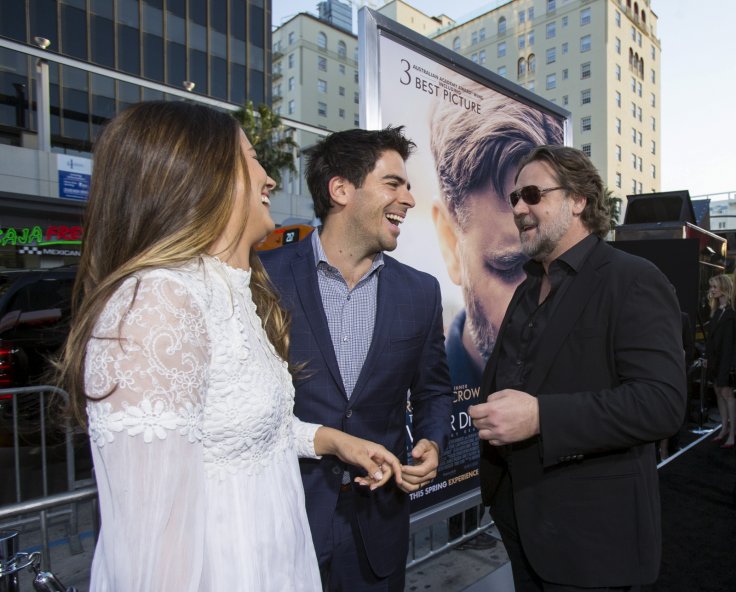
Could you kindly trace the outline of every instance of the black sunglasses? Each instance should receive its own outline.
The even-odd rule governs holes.
[[[542,189],[534,185],[529,185],[521,188],[510,193],[508,197],[509,203],[513,209],[522,198],[527,205],[535,205],[539,203],[543,195],[551,191],[565,189],[564,187],[554,187]]]

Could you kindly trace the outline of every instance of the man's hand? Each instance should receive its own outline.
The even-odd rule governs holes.
[[[479,437],[495,446],[509,444],[527,439],[539,433],[539,407],[536,397],[521,391],[510,389],[506,389],[491,394],[486,402],[469,407],[468,412],[473,421],[474,426],[479,430]]]
[[[439,448],[436,443],[427,439],[420,439],[412,450],[413,465],[402,465],[401,482],[397,481],[398,486],[404,491],[408,493],[413,492],[427,485],[437,474],[437,469],[439,462]]]

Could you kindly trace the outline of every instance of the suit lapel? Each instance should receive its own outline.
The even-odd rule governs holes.
[[[301,243],[306,245],[300,249],[300,254],[291,262],[291,268],[298,296],[307,321],[327,367],[333,379],[345,396],[345,391],[335,354],[319,287],[314,261],[314,252],[311,245],[311,240],[306,240]]]
[[[553,314],[547,323],[537,357],[534,361],[533,367],[526,383],[527,392],[534,392],[538,391],[554,361],[559,349],[565,341],[585,307],[588,301],[595,292],[603,277],[597,272],[600,265],[606,263],[605,248],[613,248],[601,241],[593,250],[583,264],[580,270],[573,278],[561,301],[557,302]]]

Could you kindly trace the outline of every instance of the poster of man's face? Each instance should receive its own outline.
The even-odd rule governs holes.
[[[405,125],[405,134],[417,143],[417,151],[406,163],[417,206],[407,217],[396,254],[401,261],[434,274],[440,280],[448,330],[454,322],[464,350],[477,368],[481,369],[491,352],[502,318],[517,285],[523,280],[525,257],[520,250],[519,235],[507,197],[513,188],[519,162],[535,145],[563,143],[563,120],[481,84],[384,37],[381,41],[381,105],[382,125]]]

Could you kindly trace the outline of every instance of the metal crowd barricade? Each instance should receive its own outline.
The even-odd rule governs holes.
[[[409,553],[406,564],[407,568],[415,567],[429,560],[462,544],[493,526],[489,516],[486,523],[482,523],[480,510],[481,498],[479,489],[475,489],[423,510],[412,514],[410,520],[410,530]],[[449,518],[457,515],[461,516],[461,535],[456,538],[449,539]],[[466,513],[469,509],[476,513],[475,528],[466,531]]]
[[[50,491],[50,476],[49,449],[50,429],[59,429],[64,439],[58,444],[63,447],[63,466],[56,467],[67,491],[72,492],[80,486],[91,483],[91,480],[76,481],[76,463],[73,433],[70,418],[64,417],[55,418],[52,422],[47,419],[47,410],[50,396],[58,396],[62,404],[68,403],[68,394],[62,389],[48,384],[24,387],[0,389],[0,398],[3,402],[4,423],[12,432],[12,456],[4,461],[12,465],[12,471],[4,471],[8,476],[12,475],[14,504],[0,509],[0,516],[8,516],[7,512],[30,503],[43,503],[57,498]],[[76,502],[54,511],[45,511],[35,516],[27,516],[20,512],[11,512],[13,519],[7,523],[0,519],[0,529],[15,529],[40,528],[42,541],[48,541],[48,522],[61,523],[66,526],[71,550],[78,553],[81,549],[78,530],[78,508]],[[39,496],[37,491],[39,484],[41,498],[28,502],[30,486],[22,479],[28,466],[24,467],[21,452],[27,452],[26,447],[40,456],[40,476],[34,480],[34,491],[32,495]],[[32,443],[27,446],[23,445],[22,430],[27,430],[23,437],[32,437]],[[48,561],[47,547],[43,556],[43,561]],[[22,424],[27,420],[34,430]],[[26,416],[21,420],[21,408]]]

